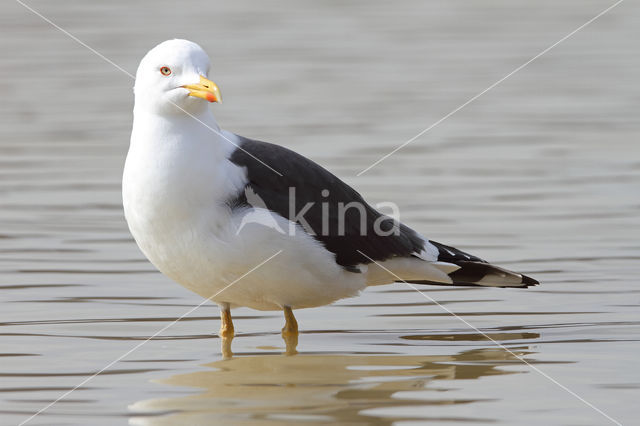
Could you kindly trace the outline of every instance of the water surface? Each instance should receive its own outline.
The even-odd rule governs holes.
[[[277,424],[537,424],[597,425],[614,423],[563,387],[621,423],[634,424],[640,387],[640,283],[640,238],[639,50],[640,7],[627,1],[359,178],[356,174],[612,4],[605,1],[485,1],[478,4],[460,1],[335,3],[278,1],[267,6],[243,0],[224,3],[150,1],[97,3],[30,1],[30,5],[130,72],[150,46],[170,37],[186,37],[201,43],[212,55],[216,80],[226,101],[214,107],[220,124],[243,135],[282,143],[326,165],[374,202],[396,201],[403,221],[433,239],[451,244],[539,279],[544,284],[529,290],[423,287],[428,296],[460,317],[456,318],[428,298],[401,284],[369,289],[360,297],[296,313],[301,329],[297,356],[284,356],[281,313],[235,309],[234,358],[223,361],[217,336],[219,314],[216,306],[204,305],[30,421],[32,425]],[[0,5],[3,101],[0,105],[0,424],[18,424],[200,303],[200,299],[156,272],[138,251],[127,230],[120,203],[120,177],[131,128],[132,80],[13,1]]]

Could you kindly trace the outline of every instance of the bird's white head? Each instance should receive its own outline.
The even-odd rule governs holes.
[[[205,51],[197,44],[187,40],[176,39],[163,42],[149,51],[141,61],[137,71],[134,89],[135,97],[135,110],[143,110],[164,115],[169,114],[199,114],[208,109],[208,102],[221,102],[220,92],[216,84],[208,79],[210,64],[209,58]]]

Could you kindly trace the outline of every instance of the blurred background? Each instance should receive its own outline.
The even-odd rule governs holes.
[[[334,424],[419,424],[428,423],[585,424],[633,423],[640,382],[639,272],[640,132],[640,4],[626,0],[392,156],[359,176],[360,172],[615,3],[607,0],[527,1],[522,0],[321,2],[281,0],[273,2],[119,1],[104,2],[31,0],[24,3],[131,74],[146,51],[167,38],[187,38],[200,44],[212,56],[212,78],[221,89],[225,104],[213,106],[220,126],[246,136],[282,144],[314,159],[355,187],[372,202],[393,201],[401,207],[401,220],[425,235],[539,279],[543,285],[530,290],[424,288],[430,296],[503,345],[499,346],[402,283],[367,290],[361,297],[296,313],[301,327],[299,355],[285,358],[279,333],[283,320],[280,313],[236,309],[234,359],[220,359],[217,306],[205,305],[33,419],[28,424]],[[132,120],[133,79],[16,1],[0,3],[0,71],[0,424],[19,424],[195,306],[201,299],[164,277],[145,260],[127,231],[120,202],[120,182]],[[588,404],[514,357],[515,353],[585,400]]]

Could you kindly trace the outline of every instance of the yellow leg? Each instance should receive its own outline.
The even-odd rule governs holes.
[[[221,351],[223,358],[224,359],[228,359],[232,358],[233,354],[231,347],[233,337],[221,337]]]
[[[228,304],[221,306],[221,326],[219,334],[220,337],[229,338],[234,338],[234,327],[232,321],[231,313]]]
[[[286,345],[286,355],[292,355],[297,354],[298,334],[298,325],[294,315],[291,308],[285,305],[284,309],[285,321],[285,325],[282,330],[282,335]]]
[[[285,326],[283,327],[282,332],[283,336],[286,335],[298,335],[298,324],[296,320],[292,310],[289,306],[285,306],[284,309],[285,322]]]
[[[221,325],[219,334],[221,341],[221,350],[223,358],[227,359],[232,358],[233,354],[231,350],[231,345],[234,335],[234,328],[231,315],[229,304],[220,304],[221,312]]]

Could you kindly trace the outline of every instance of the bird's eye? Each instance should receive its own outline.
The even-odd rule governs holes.
[[[164,66],[160,68],[160,70],[161,74],[165,76],[169,76],[172,72],[170,68],[166,66]]]

